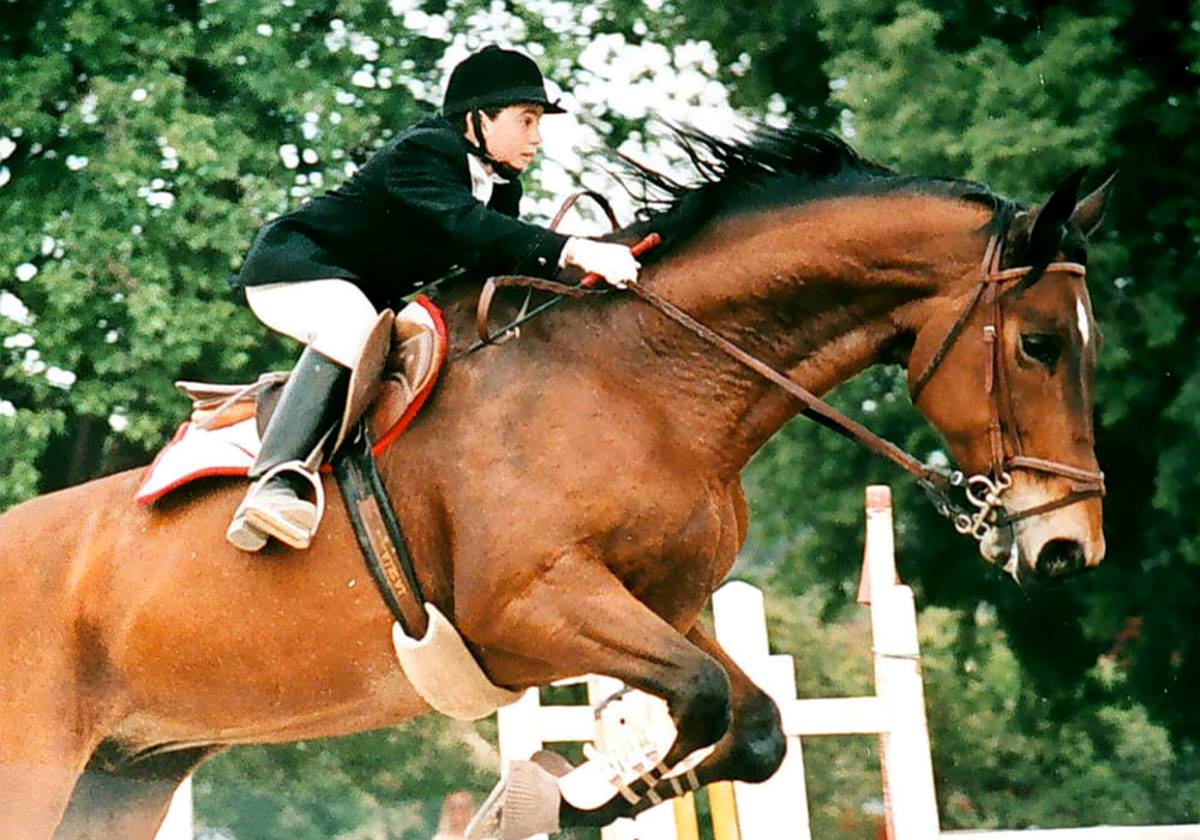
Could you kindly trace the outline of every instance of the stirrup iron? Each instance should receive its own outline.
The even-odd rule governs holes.
[[[323,485],[319,475],[305,461],[293,460],[274,466],[252,485],[234,517],[235,524],[240,516],[249,525],[266,536],[273,537],[294,548],[307,549],[323,518],[326,503]],[[315,490],[315,514],[311,528],[295,525],[282,516],[275,518],[266,518],[249,506],[256,496],[269,481],[285,471],[302,476]]]

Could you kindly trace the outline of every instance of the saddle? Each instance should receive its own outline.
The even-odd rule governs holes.
[[[326,464],[341,449],[361,423],[374,455],[388,447],[413,420],[430,393],[447,354],[447,332],[439,308],[421,295],[397,314],[388,309],[381,312],[354,366],[341,419],[331,436],[332,444],[323,450]],[[175,385],[192,400],[192,413],[151,465],[134,497],[140,504],[149,504],[197,478],[216,475],[245,476],[257,455],[261,438],[289,373],[269,371],[250,384],[233,385],[180,381]]]

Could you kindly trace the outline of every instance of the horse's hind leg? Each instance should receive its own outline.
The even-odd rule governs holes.
[[[67,811],[54,838],[58,840],[153,840],[179,784],[204,760],[218,750],[213,747],[199,747],[164,753],[132,761],[121,761],[114,750],[102,746],[92,758],[72,793]]]

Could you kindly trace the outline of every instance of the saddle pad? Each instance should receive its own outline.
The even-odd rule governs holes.
[[[186,420],[147,469],[143,481],[133,496],[138,504],[149,504],[195,479],[214,476],[245,476],[255,461],[261,445],[254,416],[217,429],[202,428]],[[405,311],[423,326],[432,327],[437,337],[435,356],[432,367],[400,418],[372,446],[372,454],[377,456],[389,446],[412,421],[433,389],[445,359],[448,342],[446,328],[440,309],[426,297],[420,296]],[[328,472],[328,464],[321,471]]]
[[[246,476],[261,446],[254,418],[250,417],[242,421],[215,429],[204,429],[187,420],[181,425],[173,438],[161,451],[147,470],[145,476],[134,497],[139,504],[149,504],[173,490],[198,478],[213,476]]]

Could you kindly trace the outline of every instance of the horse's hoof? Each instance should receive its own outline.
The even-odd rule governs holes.
[[[467,828],[465,835],[468,840],[520,840],[541,833],[556,833],[559,829],[559,813],[561,801],[556,777],[534,761],[517,761],[510,763],[505,774],[487,798]]]

